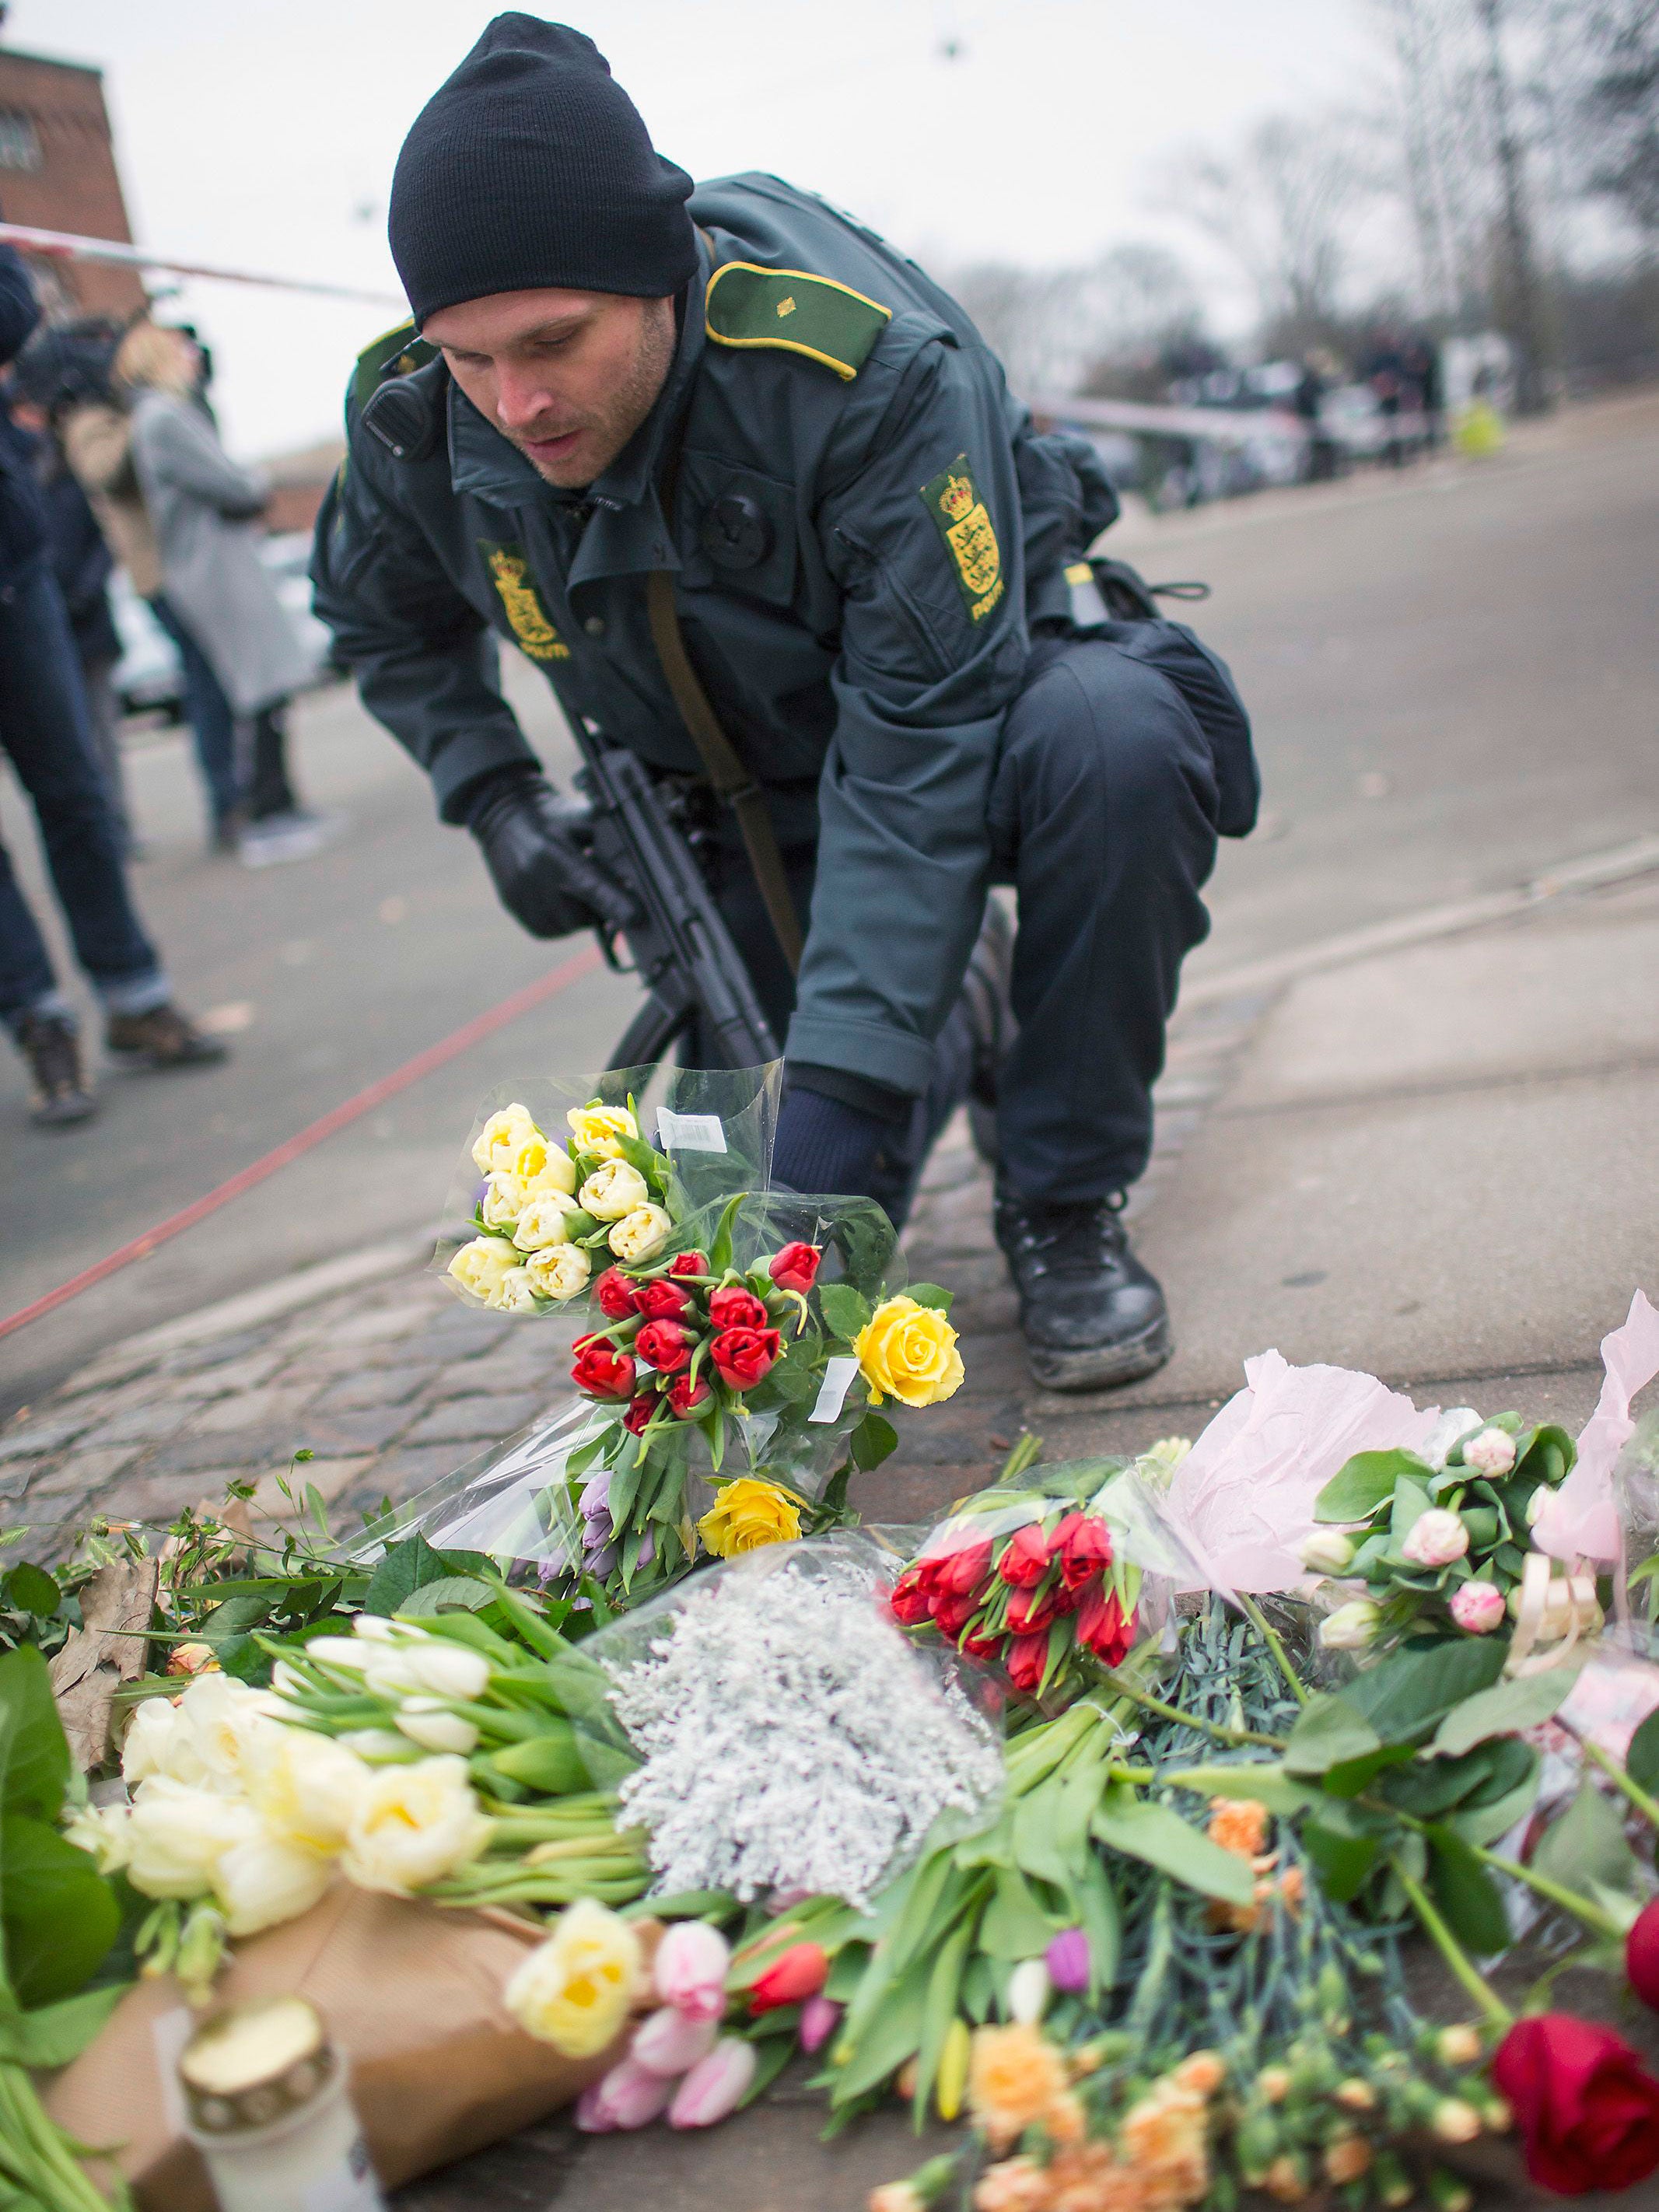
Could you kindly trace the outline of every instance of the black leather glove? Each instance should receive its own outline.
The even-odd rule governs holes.
[[[590,926],[624,928],[637,917],[635,904],[623,889],[592,862],[575,836],[571,817],[580,811],[556,793],[544,777],[527,768],[501,770],[484,780],[469,807],[465,824],[477,841],[502,904],[532,935],[553,939]]]

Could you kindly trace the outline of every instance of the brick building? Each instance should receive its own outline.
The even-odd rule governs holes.
[[[0,221],[127,243],[131,237],[103,93],[102,74],[95,68],[0,46]],[[140,275],[129,268],[30,255],[31,270],[49,318],[95,312],[125,319],[144,307],[147,295]]]

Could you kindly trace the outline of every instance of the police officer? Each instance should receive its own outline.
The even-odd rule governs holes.
[[[315,599],[372,710],[431,775],[441,817],[471,830],[508,910],[544,937],[626,915],[626,898],[583,855],[495,682],[491,629],[540,665],[566,710],[665,771],[696,775],[702,765],[661,652],[661,596],[720,726],[761,787],[805,934],[792,978],[735,836],[719,890],[769,1012],[788,1020],[775,1176],[800,1191],[882,1192],[883,1161],[949,1102],[941,1052],[994,881],[1018,891],[1011,995],[1018,1032],[999,1071],[997,1218],[1036,1380],[1060,1390],[1109,1388],[1153,1370],[1171,1349],[1163,1293],[1127,1245],[1119,1212],[1150,1151],[1151,1099],[1182,956],[1208,927],[1200,896],[1220,830],[1243,832],[1255,804],[1247,722],[1221,750],[1132,625],[1073,621],[1078,558],[1116,512],[1109,483],[1083,441],[1036,432],[963,312],[906,258],[813,196],[757,173],[698,185],[661,157],[592,43],[575,31],[517,13],[498,16],[413,124],[392,180],[389,237],[413,321],[364,355],[348,397],[349,459],[318,522]]]

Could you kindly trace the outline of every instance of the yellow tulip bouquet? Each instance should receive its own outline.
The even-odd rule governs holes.
[[[587,1415],[537,1452],[538,1527],[514,1514],[513,1552],[549,1583],[610,1611],[672,1583],[702,1553],[724,1558],[837,1524],[852,1472],[878,1467],[898,1442],[883,1407],[927,1407],[952,1395],[964,1373],[945,1289],[926,1284],[901,1288],[895,1234],[884,1212],[866,1199],[798,1198],[768,1189],[772,1098],[764,1077],[679,1076],[697,1088],[657,1113],[658,1147],[644,1133],[634,1070],[562,1088],[535,1113],[521,1094],[490,1108],[469,1149],[472,1237],[449,1254],[446,1273],[463,1297],[507,1315],[580,1312],[588,1324],[574,1340],[570,1375]]]

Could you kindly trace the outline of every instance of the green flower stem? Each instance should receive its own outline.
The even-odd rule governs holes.
[[[1492,2026],[1506,2031],[1514,2025],[1514,2014],[1494,1993],[1472,1962],[1424,1888],[1407,1871],[1396,1856],[1391,1856],[1389,1863],[1425,1929],[1455,1976]]]
[[[1015,1445],[996,1480],[999,1485],[1012,1483],[1040,1458],[1042,1447],[1042,1439],[1027,1431]]]
[[[1206,1733],[1218,1740],[1233,1745],[1251,1744],[1282,1752],[1287,1747],[1285,1738],[1211,1721],[1169,1705],[1127,1680],[1116,1670],[1107,1670],[1106,1678],[1121,1695],[1159,1717]]]
[[[1281,1638],[1252,1597],[1241,1591],[1235,1593],[1245,1613],[1269,1646],[1281,1674],[1298,1705],[1306,1705],[1308,1693],[1291,1666]]]
[[[1579,1738],[1580,1747],[1584,1755],[1602,1770],[1630,1802],[1652,1826],[1659,1829],[1659,1801],[1632,1780],[1624,1768],[1596,1743],[1587,1738]]]
[[[0,2063],[0,2178],[15,2184],[25,2205],[41,2207],[41,2212],[112,2212],[112,2201],[98,2190],[71,2152],[68,2140],[46,2115],[26,2070],[10,2063]],[[130,2212],[131,2198],[124,2185],[118,2185],[114,2205]]]
[[[1524,1883],[1543,1897],[1575,1917],[1594,1932],[1613,1941],[1622,1942],[1625,1932],[1613,1917],[1588,1899],[1525,1865],[1480,1846],[1470,1846],[1485,1865]]]

